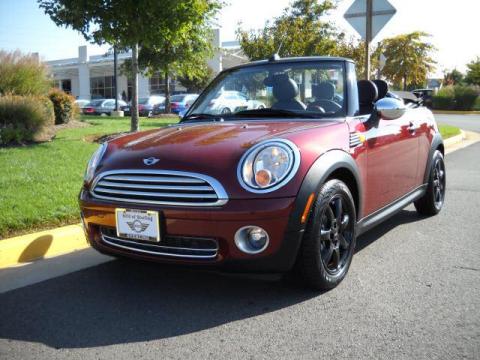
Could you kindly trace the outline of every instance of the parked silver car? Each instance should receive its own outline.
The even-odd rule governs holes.
[[[90,101],[88,105],[83,108],[83,113],[90,115],[110,115],[115,109],[115,99],[98,99]],[[126,106],[128,104],[122,100],[118,100],[118,104],[119,110],[122,106]]]

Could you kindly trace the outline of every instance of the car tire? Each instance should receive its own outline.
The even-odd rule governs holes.
[[[426,192],[423,197],[414,202],[414,206],[419,214],[427,216],[432,216],[438,214],[441,210],[444,204],[446,187],[446,175],[444,157],[440,151],[436,150],[433,155],[429,172],[430,173]]]
[[[341,180],[333,179],[323,184],[319,191],[311,211],[309,220],[307,224],[294,270],[295,277],[308,287],[318,290],[326,290],[334,288],[343,280],[347,273],[352,260],[356,241],[356,214],[354,200],[348,187]]]

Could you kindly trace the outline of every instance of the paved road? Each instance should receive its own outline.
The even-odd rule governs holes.
[[[435,114],[435,118],[439,124],[446,124],[455,126],[459,127],[464,130],[477,132],[480,133],[480,115],[453,115]]]
[[[318,294],[283,283],[274,278],[224,275],[206,272],[199,272],[125,261],[114,261],[11,291],[0,295],[0,359],[145,359],[230,359],[261,358],[284,359],[480,359],[480,142],[447,156],[448,191],[445,209],[434,218],[419,218],[410,206],[379,228],[361,237],[349,275],[338,288],[326,293]]]

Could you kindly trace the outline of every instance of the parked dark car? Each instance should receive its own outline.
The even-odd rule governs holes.
[[[82,109],[83,113],[89,115],[110,115],[115,109],[115,99],[97,99],[92,101]],[[119,108],[127,104],[122,100],[118,100],[118,104]]]
[[[412,91],[415,96],[421,101],[422,101],[423,105],[429,107],[427,108],[432,108],[433,97],[434,93],[434,89],[417,89]]]
[[[164,103],[166,97],[159,95],[153,95],[148,97],[143,98],[139,98],[138,103],[138,110],[140,116],[146,116],[150,117],[153,113],[154,106]],[[124,115],[130,116],[131,112],[131,104],[122,107],[122,111],[124,111]]]
[[[317,57],[275,59],[260,61],[231,68],[220,73],[200,96],[178,124],[163,128],[124,135],[101,145],[89,162],[79,199],[83,223],[90,244],[102,253],[167,263],[242,271],[291,273],[300,281],[316,289],[329,289],[339,284],[346,275],[353,257],[357,237],[412,203],[421,215],[435,215],[443,208],[445,192],[444,144],[431,111],[424,107],[406,106],[400,99],[385,97],[389,89],[380,94],[376,83],[364,80],[356,81],[355,64],[345,58]],[[232,110],[229,114],[218,113],[211,103],[223,91],[246,91],[249,99],[261,101],[266,108]]]

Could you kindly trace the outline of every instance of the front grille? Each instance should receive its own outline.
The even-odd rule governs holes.
[[[152,255],[181,258],[200,259],[212,259],[216,257],[218,252],[218,243],[215,239],[193,237],[171,236],[166,236],[158,243],[154,243],[127,239],[118,237],[114,228],[101,228],[100,231],[102,241],[110,246],[142,253]]]
[[[228,199],[226,192],[218,181],[206,175],[174,171],[121,170],[119,171],[111,171],[100,174],[93,183],[91,193],[93,197],[117,202],[140,203],[160,205],[201,206],[219,206],[225,204]]]

